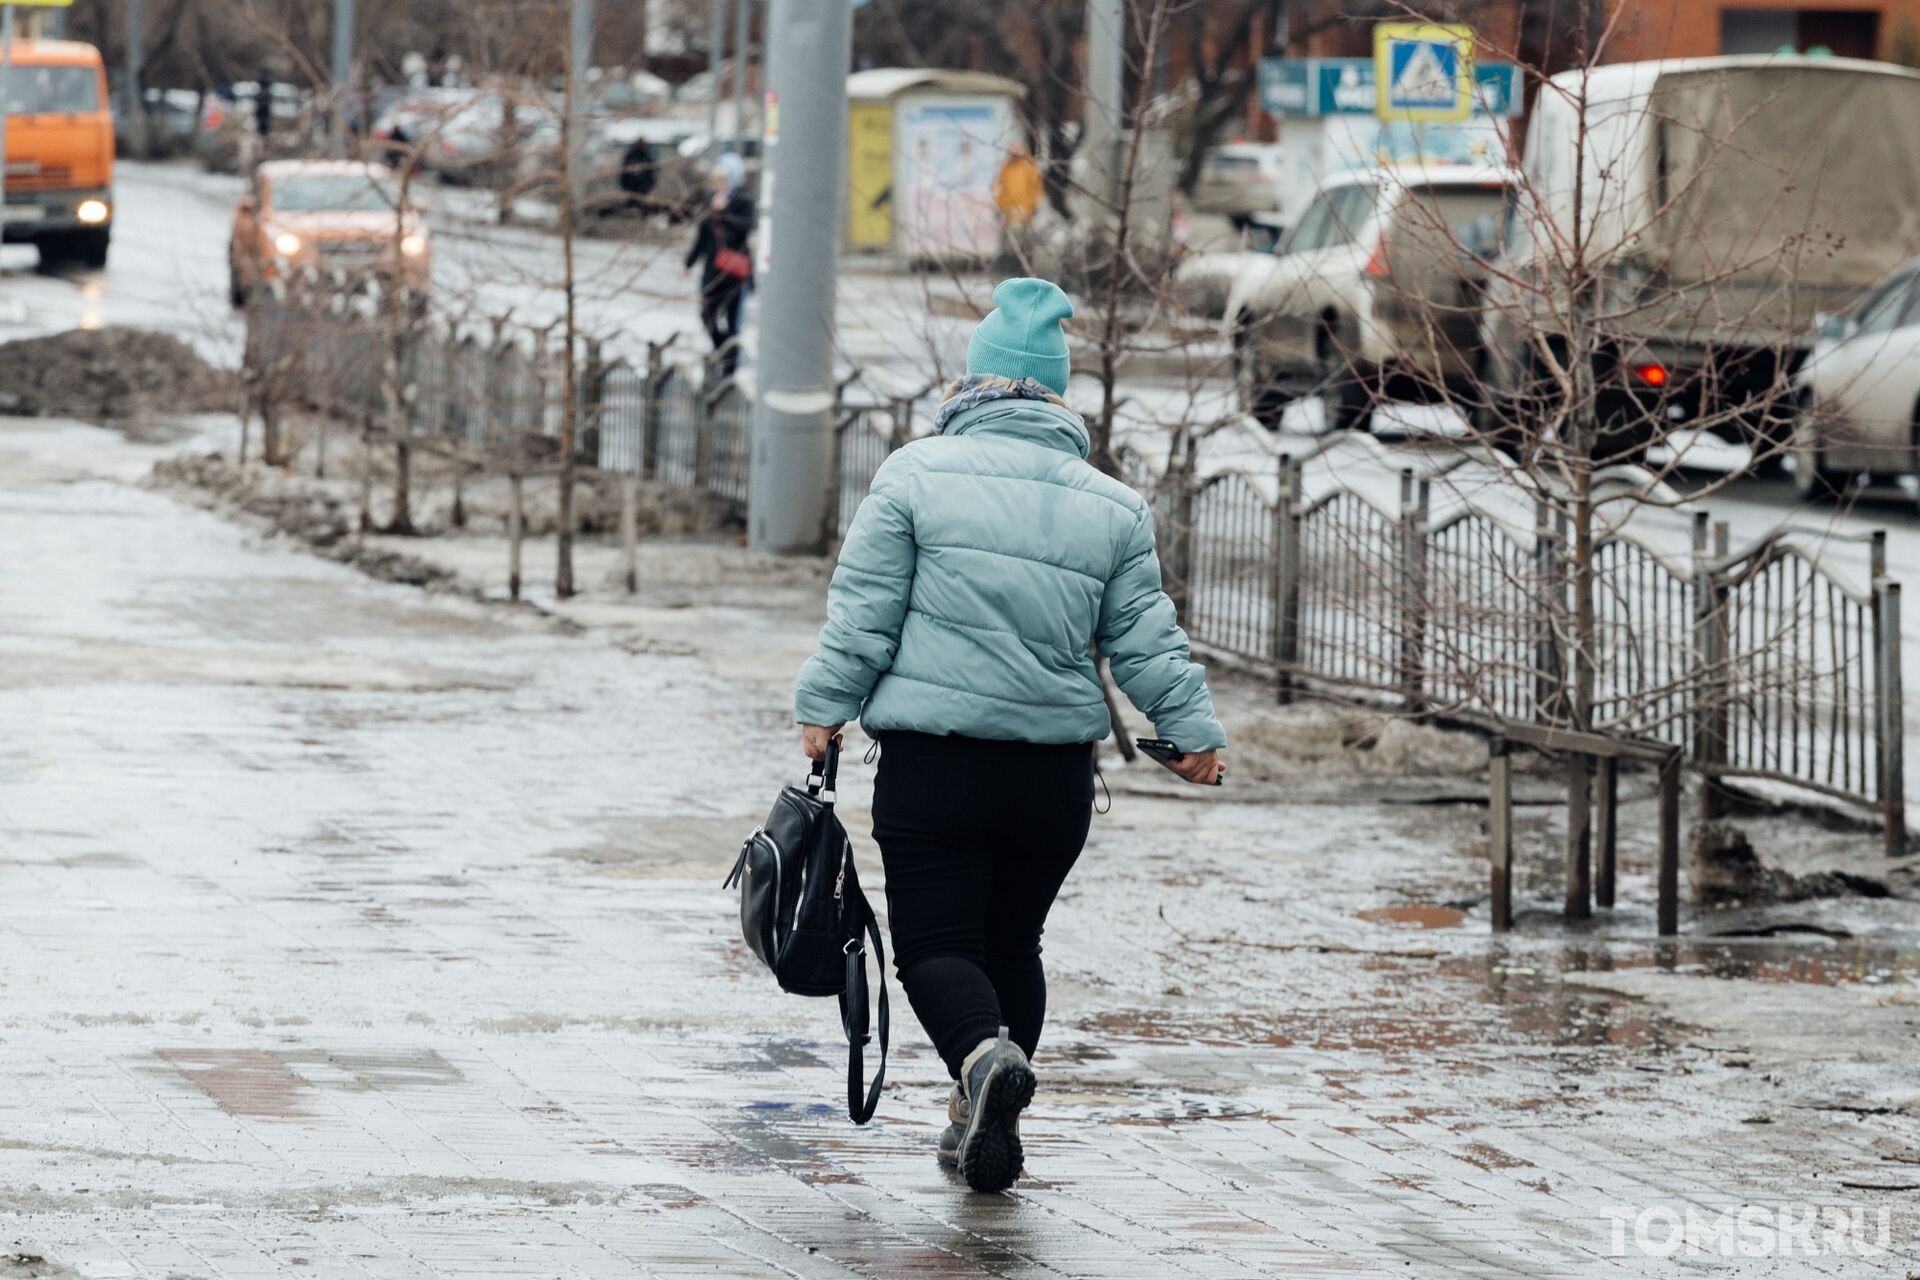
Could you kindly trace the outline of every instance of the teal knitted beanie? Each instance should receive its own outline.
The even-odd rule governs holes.
[[[1016,380],[1029,377],[1059,394],[1065,394],[1070,371],[1069,350],[1060,322],[1074,315],[1072,303],[1059,287],[1042,279],[1026,277],[1004,280],[992,293],[997,307],[976,327],[968,346],[966,368],[969,374],[993,374]]]

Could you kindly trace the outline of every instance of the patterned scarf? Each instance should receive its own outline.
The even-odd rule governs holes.
[[[982,373],[963,375],[947,387],[944,400],[937,411],[934,423],[936,433],[943,433],[951,420],[962,412],[992,401],[1006,399],[1038,400],[1069,408],[1064,398],[1036,380],[1029,378],[1015,380],[1000,375]]]

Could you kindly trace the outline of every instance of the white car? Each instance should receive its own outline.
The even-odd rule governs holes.
[[[1920,447],[1920,258],[1903,264],[1847,312],[1822,320],[1813,349],[1796,378],[1796,416],[1791,446],[1796,486],[1806,498],[1844,488],[1852,476],[1916,475],[1916,447]]]
[[[1189,203],[1196,213],[1225,216],[1237,227],[1245,226],[1253,214],[1272,213],[1283,206],[1282,183],[1286,180],[1289,164],[1287,155],[1277,144],[1227,143],[1207,151]]]
[[[1466,246],[1483,242],[1516,180],[1510,169],[1470,165],[1421,165],[1349,172],[1327,178],[1276,257],[1248,256],[1227,297],[1222,319],[1234,351],[1234,367],[1243,409],[1264,421],[1275,421],[1289,400],[1312,391],[1325,396],[1329,430],[1359,426],[1388,379],[1409,379],[1430,388],[1470,379],[1476,371],[1480,344],[1478,318],[1484,264]]]

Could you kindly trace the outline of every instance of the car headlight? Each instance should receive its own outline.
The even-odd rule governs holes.
[[[102,200],[90,198],[82,201],[77,207],[76,216],[80,222],[91,225],[103,223],[108,219],[110,212],[109,206]]]
[[[427,239],[423,233],[416,232],[405,235],[400,242],[401,253],[409,257],[418,257],[425,253],[427,246]]]
[[[290,232],[282,232],[275,236],[273,243],[277,253],[284,257],[291,257],[297,254],[301,248],[301,242],[298,236]]]

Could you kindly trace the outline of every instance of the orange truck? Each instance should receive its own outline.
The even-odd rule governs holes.
[[[113,212],[111,185],[115,136],[100,51],[88,44],[58,40],[18,40],[10,43],[5,73],[4,204],[0,206],[0,241],[34,243],[39,249],[43,270],[72,265],[97,268],[106,264]]]

